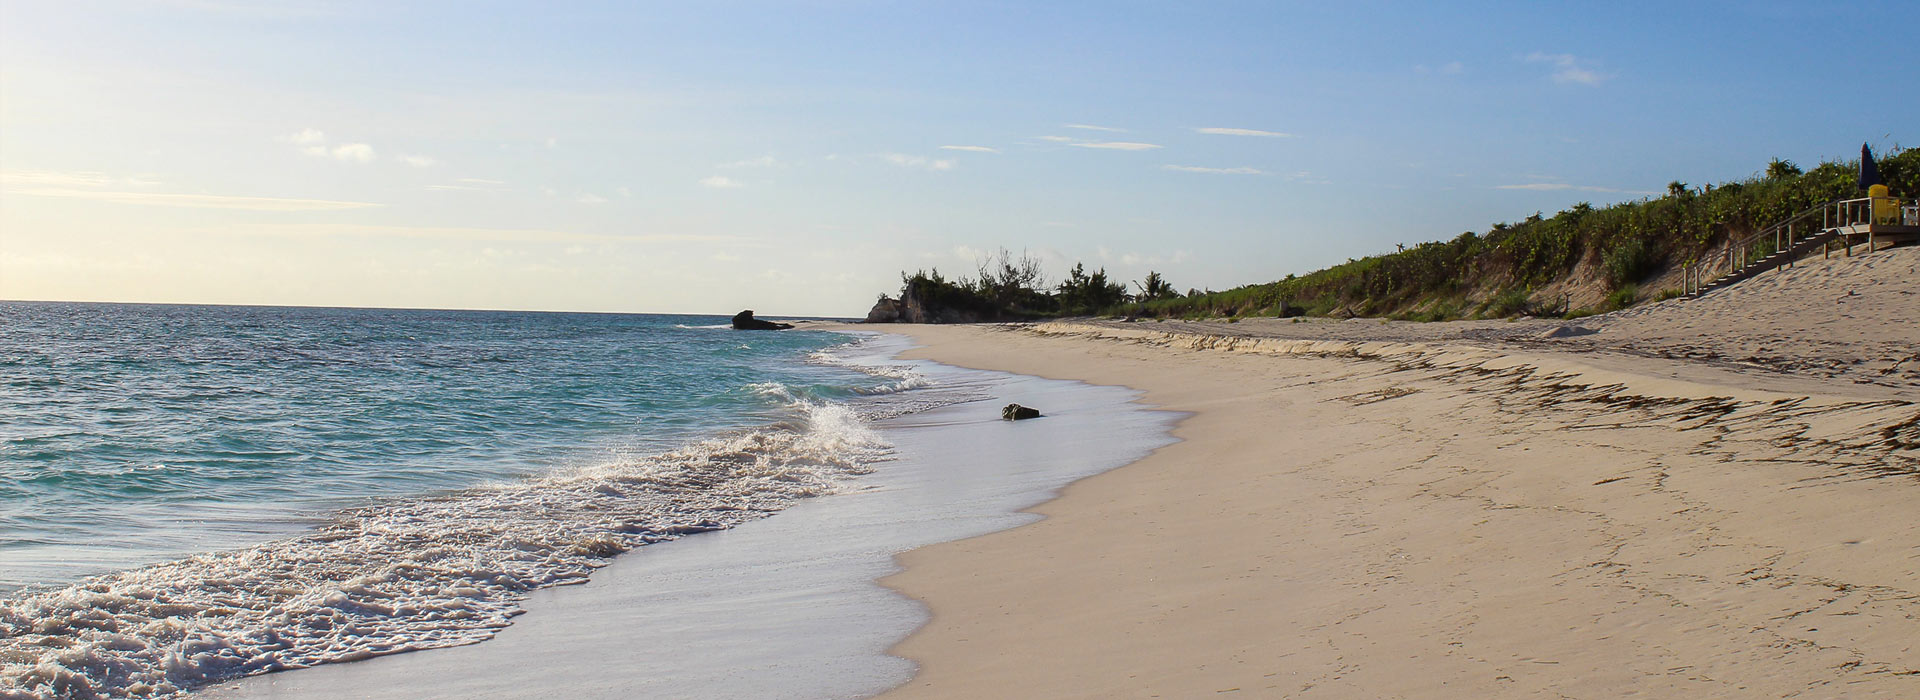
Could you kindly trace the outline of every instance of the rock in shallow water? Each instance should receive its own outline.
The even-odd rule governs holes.
[[[1041,417],[1042,414],[1036,409],[1016,404],[1009,404],[1003,408],[1002,418],[1006,421],[1021,420]]]
[[[778,330],[794,328],[792,324],[772,322],[754,318],[752,310],[744,310],[732,318],[731,323],[733,328],[737,330]]]

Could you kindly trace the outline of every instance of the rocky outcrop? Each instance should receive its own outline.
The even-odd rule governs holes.
[[[1029,419],[1041,417],[1042,414],[1036,409],[1015,403],[1004,406],[1002,416],[1004,420],[1012,421]]]
[[[733,328],[737,330],[780,330],[793,328],[792,324],[772,322],[754,318],[752,310],[744,310],[733,317],[731,323]]]
[[[866,318],[865,323],[892,323],[903,322],[904,305],[900,301],[882,295],[872,308]]]
[[[966,304],[955,303],[960,300],[926,299],[915,287],[910,286],[903,291],[899,304],[901,310],[898,322],[907,323],[927,323],[931,324],[974,323],[990,320],[990,314]]]

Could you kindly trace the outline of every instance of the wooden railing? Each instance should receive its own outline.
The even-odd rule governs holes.
[[[1875,210],[1893,211],[1893,221],[1882,215],[1880,223],[1903,223],[1899,219],[1904,208],[1913,206],[1914,200],[1886,197],[1868,197],[1829,202],[1806,209],[1753,234],[1731,242],[1724,251],[1686,265],[1683,269],[1683,292],[1688,295],[1697,294],[1721,278],[1764,263],[1776,266],[1793,261],[1774,257],[1790,254],[1795,246],[1810,239],[1838,231],[1843,235],[1855,232],[1853,227],[1875,223]]]

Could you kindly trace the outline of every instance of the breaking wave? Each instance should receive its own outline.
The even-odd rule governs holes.
[[[728,528],[769,515],[808,497],[826,493],[887,455],[887,446],[850,406],[795,397],[782,385],[754,388],[791,402],[790,418],[770,426],[702,441],[666,453],[608,463],[527,481],[394,501],[339,512],[331,521],[303,536],[93,578],[62,589],[0,600],[0,699],[162,697],[243,675],[484,641],[509,624],[530,590],[579,582],[622,551],[695,533]]]

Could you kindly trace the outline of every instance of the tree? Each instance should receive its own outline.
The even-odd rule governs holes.
[[[1129,301],[1125,284],[1108,281],[1104,268],[1090,274],[1086,273],[1082,264],[1077,263],[1057,289],[1057,299],[1062,311],[1069,313],[1090,314]]]
[[[1688,194],[1688,184],[1678,181],[1671,181],[1668,186],[1668,196],[1673,197],[1682,197]]]
[[[1802,175],[1802,170],[1793,162],[1775,158],[1768,164],[1765,177],[1769,180],[1778,180],[1795,177]]]
[[[1040,268],[1040,262],[1025,251],[1016,259],[1006,248],[999,248],[996,252],[982,257],[977,263],[978,277],[974,285],[976,291],[996,306],[1005,309],[1029,305],[1044,284]]]
[[[1134,283],[1140,288],[1141,292],[1137,299],[1142,302],[1173,298],[1179,296],[1178,292],[1157,271],[1150,271],[1144,280]]]

